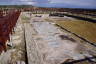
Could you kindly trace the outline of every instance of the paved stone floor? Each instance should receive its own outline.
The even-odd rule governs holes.
[[[68,61],[70,61],[84,59],[87,57],[94,57],[92,56],[96,54],[96,48],[89,44],[83,41],[74,35],[67,32],[68,31],[63,30],[57,26],[56,27],[55,23],[49,22],[43,19],[45,18],[43,14],[43,17],[37,17],[31,16],[26,12],[21,14],[21,17],[24,16],[24,20],[20,19],[19,20],[16,27],[15,28],[15,32],[12,36],[11,34],[11,42],[10,40],[9,44],[12,45],[11,50],[10,47],[6,53],[2,53],[2,55],[0,57],[0,64],[9,64],[7,63],[12,64],[58,64]],[[92,61],[96,61],[96,59],[91,59]]]

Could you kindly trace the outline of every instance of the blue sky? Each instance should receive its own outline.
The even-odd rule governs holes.
[[[96,9],[96,0],[0,0],[0,5],[20,5],[24,4],[28,5],[26,4],[30,5],[44,7],[58,7],[71,8],[92,8]]]

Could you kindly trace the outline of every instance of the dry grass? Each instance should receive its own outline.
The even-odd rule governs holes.
[[[71,31],[72,32],[73,32],[79,35],[88,40],[92,42],[96,42],[96,23],[93,23],[79,20],[69,21],[65,21],[67,20],[63,21],[56,21],[56,23],[57,23],[63,27]]]
[[[46,19],[44,20],[49,21],[53,21],[65,28],[71,31],[72,32],[73,32],[88,40],[91,42],[96,42],[96,23],[89,22],[80,20],[73,19],[75,20],[65,19],[48,19],[50,20]]]

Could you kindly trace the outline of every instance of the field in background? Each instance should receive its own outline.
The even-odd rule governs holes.
[[[69,19],[63,18],[55,18],[49,19],[51,18],[47,18],[44,20],[51,22],[49,21],[54,22],[68,30],[86,39],[91,42],[96,42],[96,33],[95,35],[96,31],[96,23],[88,22],[89,21],[78,20],[73,18]]]
[[[57,23],[63,27],[69,30],[70,31],[75,33],[88,40],[92,42],[96,42],[96,33],[95,35],[96,31],[96,23],[87,22],[87,21],[76,20],[72,21],[72,20],[70,21],[66,20],[63,21],[59,20],[61,21],[57,20],[56,23]]]

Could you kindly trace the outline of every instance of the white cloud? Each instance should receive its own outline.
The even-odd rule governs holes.
[[[24,4],[32,5],[36,4],[36,2],[32,0],[19,0]]]
[[[50,3],[62,3],[75,5],[80,6],[87,6],[94,5],[94,3],[95,5],[94,0],[50,0]]]
[[[51,4],[52,3],[62,3],[66,1],[64,0],[49,0]]]
[[[31,2],[26,2],[26,4],[33,5],[37,3]]]

